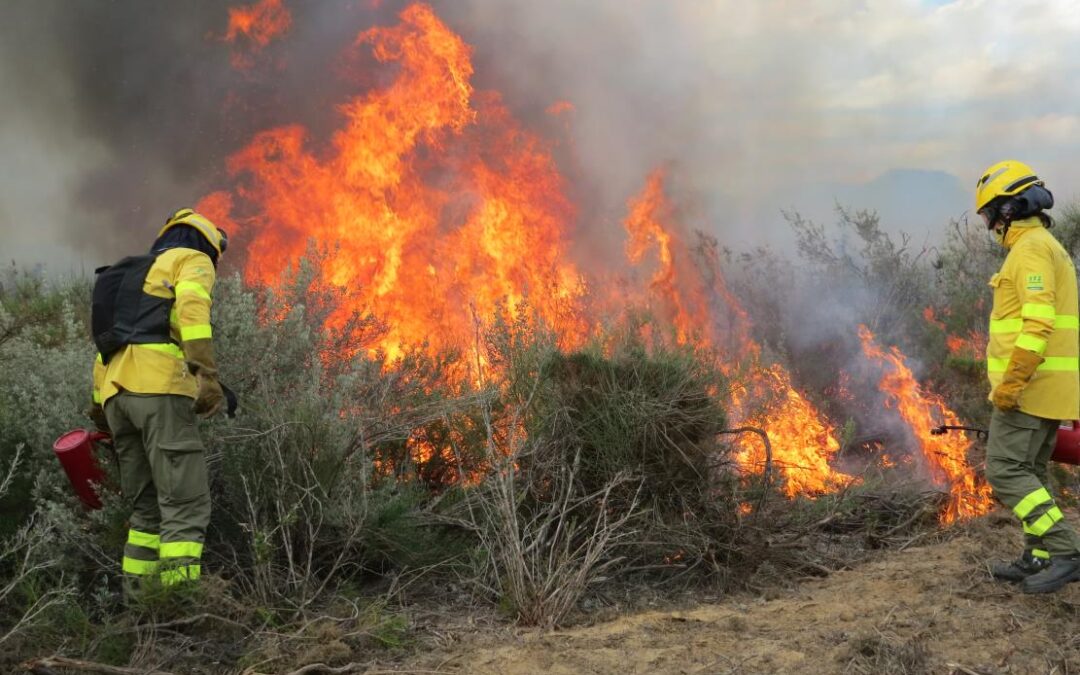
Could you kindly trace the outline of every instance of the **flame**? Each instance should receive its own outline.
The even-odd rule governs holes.
[[[244,273],[249,280],[274,284],[288,264],[301,258],[311,240],[329,247],[321,274],[330,284],[351,290],[350,300],[329,323],[338,327],[352,311],[370,312],[389,326],[378,347],[393,360],[406,346],[426,344],[433,351],[471,344],[477,319],[492,317],[501,306],[513,312],[527,303],[558,331],[565,347],[582,342],[588,330],[577,314],[585,283],[567,255],[568,232],[576,212],[564,193],[564,182],[545,143],[516,125],[495,93],[473,91],[470,47],[435,16],[430,7],[416,3],[402,12],[399,25],[360,32],[355,45],[370,48],[378,62],[395,64],[395,74],[390,83],[339,105],[343,123],[326,148],[314,147],[305,128],[295,125],[263,131],[228,161],[229,171],[243,181],[232,193],[209,196],[210,215],[241,231],[249,242]]]
[[[951,356],[958,358],[971,359],[980,359],[984,357],[989,336],[983,331],[970,330],[966,336],[948,334],[948,329],[945,323],[937,318],[935,309],[930,305],[923,309],[923,316],[926,321],[946,334],[945,339],[946,346]],[[950,313],[949,309],[945,308],[943,312],[947,317]]]
[[[692,343],[713,347],[724,353],[727,361],[719,365],[743,385],[732,392],[733,414],[740,424],[764,428],[772,447],[772,460],[785,477],[784,490],[789,496],[822,494],[851,480],[828,465],[840,446],[833,429],[813,405],[794,388],[789,373],[779,364],[766,365],[760,360],[761,348],[750,336],[750,321],[747,313],[728,288],[722,275],[715,247],[704,246],[696,263],[664,190],[664,170],[653,171],[640,194],[628,202],[629,214],[624,224],[629,236],[625,253],[632,264],[640,264],[651,249],[657,261],[650,282],[650,298],[674,331],[678,344]],[[765,467],[765,451],[757,438],[747,435],[737,440],[737,462],[745,469],[759,474]],[[721,316],[727,317],[726,324],[716,319]]]
[[[756,365],[749,374],[748,397],[732,396],[737,408],[744,404],[751,408],[755,400],[765,402],[758,412],[748,417],[745,423],[765,429],[772,447],[772,460],[780,469],[785,479],[783,490],[790,498],[800,494],[812,496],[834,491],[853,479],[832,468],[830,462],[840,448],[833,426],[793,386],[788,372],[778,364],[767,367]],[[749,434],[739,440],[738,462],[745,467],[763,467],[765,460],[764,449]]]
[[[940,320],[936,318],[936,312],[932,306],[927,306],[923,311],[923,318],[929,323],[937,327],[943,331],[947,330],[946,325]]]
[[[672,210],[664,192],[664,172],[658,169],[650,175],[641,194],[631,199],[628,204],[629,214],[623,224],[629,235],[626,247],[627,258],[634,265],[640,264],[651,247],[656,249],[657,266],[650,283],[651,288],[665,314],[664,319],[674,328],[676,342],[681,345],[687,344],[693,337],[708,340],[712,337],[709,324],[704,320],[709,314],[704,285],[697,275],[677,274],[675,263],[676,247],[681,258],[680,265],[687,265],[691,263],[688,249],[672,230]]]
[[[985,357],[988,341],[988,337],[987,333],[981,331],[971,330],[966,337],[954,335],[950,335],[946,337],[946,345],[950,353],[953,357],[971,359],[981,359]]]
[[[559,336],[562,348],[578,347],[596,332],[597,310],[645,302],[677,343],[709,349],[734,383],[731,414],[736,423],[765,429],[788,496],[828,493],[853,480],[830,465],[840,447],[832,424],[795,386],[789,370],[762,357],[748,314],[724,281],[717,244],[704,236],[692,243],[667,195],[663,168],[650,173],[641,192],[627,202],[625,254],[632,268],[650,270],[642,288],[603,283],[605,270],[590,273],[590,288],[569,254],[577,214],[549,145],[513,119],[497,93],[473,89],[472,49],[423,3],[401,11],[399,24],[361,31],[352,46],[369,51],[387,74],[381,85],[339,104],[340,125],[325,142],[313,138],[302,125],[283,126],[261,132],[227,161],[236,187],[206,196],[198,207],[245,242],[247,280],[274,286],[287,266],[303,257],[311,240],[326,249],[319,281],[345,290],[343,307],[329,319],[329,329],[342,327],[353,313],[373,314],[387,326],[374,347],[391,361],[410,347],[424,347],[434,353],[475,345],[477,323],[528,307]],[[935,481],[951,490],[946,522],[987,511],[990,492],[966,463],[964,438],[928,435],[933,420],[957,420],[940,399],[920,389],[897,351],[883,352],[865,329],[860,331],[866,355],[890,367],[879,385],[916,437]],[[265,0],[230,12],[229,41],[243,37],[257,50],[288,29],[291,19],[279,0]],[[760,472],[765,462],[764,450],[754,435],[736,440],[736,459],[745,470]],[[409,445],[416,465],[436,462],[442,449],[422,438]],[[550,115],[572,117],[573,105],[560,100],[547,110]],[[929,307],[926,320],[943,327]],[[846,379],[839,390],[851,396]]]
[[[553,116],[556,116],[573,113],[575,110],[575,106],[570,101],[560,100],[562,101],[557,101],[548,106],[546,113]]]
[[[254,64],[254,54],[262,50],[274,39],[286,33],[291,26],[292,20],[291,14],[283,5],[281,0],[260,0],[254,4],[229,8],[228,25],[224,40],[238,46],[242,38],[247,47],[239,48],[233,52],[231,59],[233,67],[241,70],[251,68]]]
[[[942,516],[942,522],[947,524],[987,513],[993,506],[991,488],[975,472],[967,460],[968,440],[960,435],[932,435],[929,430],[941,423],[955,425],[961,424],[959,418],[948,408],[940,397],[922,388],[906,364],[904,355],[894,346],[887,352],[877,344],[871,331],[865,325],[859,325],[859,334],[863,351],[867,358],[885,367],[878,389],[886,395],[886,405],[895,409],[910,429],[935,483],[949,489],[950,500]]]

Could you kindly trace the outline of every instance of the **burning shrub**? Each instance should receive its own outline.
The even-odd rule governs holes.
[[[613,339],[606,355],[598,348],[567,354],[559,351],[548,335],[519,324],[502,327],[513,335],[496,338],[493,360],[506,369],[508,379],[487,416],[493,471],[470,493],[469,510],[487,553],[481,578],[524,623],[556,624],[572,609],[589,584],[604,576],[623,575],[636,567],[677,563],[680,570],[694,553],[685,540],[713,541],[696,553],[704,556],[718,544],[715,531],[703,532],[719,513],[729,526],[737,517],[731,474],[722,470],[730,451],[717,440],[726,418],[718,399],[726,384],[708,360],[686,348],[646,350],[632,338]]]

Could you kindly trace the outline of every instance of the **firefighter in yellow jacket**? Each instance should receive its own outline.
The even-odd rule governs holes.
[[[991,571],[996,578],[1020,582],[1023,590],[1030,593],[1054,592],[1072,581],[1080,580],[1080,538],[1068,525],[1048,488],[1047,467],[1060,421],[1080,419],[1080,354],[1077,280],[1075,267],[1066,251],[1047,229],[1054,223],[1045,211],[1053,206],[1053,196],[1029,166],[1016,161],[1004,161],[987,168],[977,183],[976,208],[999,243],[1009,251],[1000,271],[989,281],[993,291],[987,361],[993,407],[987,453],[986,474],[997,498],[1009,507],[1021,522],[1025,537],[1025,550],[1018,560],[994,564]]]
[[[98,270],[92,321],[99,352],[94,368],[93,405],[89,413],[99,427],[109,430],[119,459],[122,494],[134,504],[121,564],[131,587],[153,575],[164,585],[198,579],[205,532],[210,518],[210,498],[205,453],[196,425],[196,415],[211,416],[222,410],[225,396],[217,379],[210,316],[216,264],[227,243],[226,235],[204,216],[184,208],[167,219],[148,255],[128,257],[113,267]]]

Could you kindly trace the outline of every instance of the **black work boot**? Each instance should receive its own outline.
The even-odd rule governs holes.
[[[1051,558],[1050,565],[1043,570],[1024,579],[1021,586],[1024,593],[1049,593],[1057,591],[1069,583],[1075,581],[1080,581],[1080,553],[1070,556],[1056,556]]]
[[[1020,582],[1029,577],[1046,569],[1051,562],[1047,559],[1035,557],[1030,549],[1025,551],[1018,559],[1013,561],[1003,561],[992,563],[991,572],[994,579],[1013,582]]]

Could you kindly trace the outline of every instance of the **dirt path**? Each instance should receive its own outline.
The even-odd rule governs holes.
[[[1080,582],[1050,596],[1024,596],[1013,586],[994,583],[980,564],[987,558],[1015,552],[1016,532],[1008,515],[996,514],[970,526],[964,535],[943,544],[884,554],[881,559],[825,579],[809,581],[775,599],[731,600],[681,611],[645,613],[587,627],[554,632],[519,631],[495,637],[472,636],[443,654],[429,654],[415,667],[460,673],[520,675],[542,673],[553,675],[591,673],[905,673],[1080,673]]]

